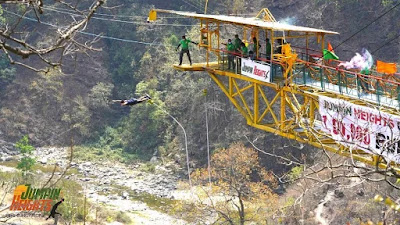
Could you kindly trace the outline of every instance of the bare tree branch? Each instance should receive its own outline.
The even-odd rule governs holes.
[[[42,66],[31,66],[26,62],[19,61],[15,60],[16,56],[20,57],[23,60],[32,56],[36,56],[46,65],[53,67],[62,66],[61,60],[62,60],[64,54],[75,52],[97,51],[102,50],[92,47],[92,45],[98,39],[96,38],[92,41],[87,41],[81,42],[76,39],[76,34],[86,28],[87,24],[98,8],[104,4],[104,0],[93,0],[92,4],[87,10],[83,11],[78,9],[78,5],[79,1],[77,1],[75,6],[71,3],[55,0],[55,2],[60,3],[64,6],[69,8],[83,16],[80,20],[75,20],[75,19],[66,26],[62,27],[42,22],[41,22],[39,14],[43,14],[43,4],[42,0],[16,1],[4,1],[0,0],[0,4],[10,4],[25,5],[25,9],[22,15],[13,12],[7,7],[4,11],[11,15],[17,16],[13,25],[6,24],[0,27],[0,47],[7,56],[11,64],[20,65],[38,72],[38,71],[45,72]],[[36,38],[32,41],[27,41],[28,36],[31,33],[26,31],[26,28],[19,28],[21,21],[25,19],[32,20],[32,19],[25,16],[31,11],[35,14],[36,22],[51,26],[57,28],[54,35],[47,33],[45,37],[47,39],[55,37],[46,47],[38,47]],[[53,53],[61,49],[60,56],[55,56]],[[6,21],[13,21],[11,18]],[[25,38],[21,38],[25,34]]]

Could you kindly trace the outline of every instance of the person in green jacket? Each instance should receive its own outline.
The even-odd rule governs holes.
[[[360,74],[365,75],[367,76],[357,76],[357,78],[358,82],[361,87],[362,93],[360,94],[368,94],[369,90],[369,77],[371,74],[371,72],[369,68],[365,68],[360,71]]]
[[[234,69],[235,67],[234,58],[234,54],[233,54],[235,51],[235,46],[232,42],[231,39],[228,39],[227,47],[228,55],[228,70],[230,70],[231,69],[231,65],[232,65],[232,69]]]
[[[234,41],[233,43],[236,51],[239,52],[239,51],[241,47],[242,40],[238,38],[240,37],[236,34],[235,37]]]
[[[182,62],[184,53],[186,53],[188,57],[191,66],[192,64],[192,63],[189,50],[189,43],[192,43],[197,45],[199,43],[196,43],[190,40],[191,39],[186,39],[185,35],[183,35],[181,40],[180,40],[179,44],[176,49],[176,51],[178,50],[181,45],[181,49],[179,59],[180,62],[179,65],[182,65]]]
[[[248,56],[248,52],[249,54],[248,49],[245,44],[245,43],[242,42],[241,45],[241,51],[242,57],[247,58]]]
[[[256,37],[253,37],[253,43],[251,45],[251,50],[249,52],[251,59],[254,60],[259,56],[258,52],[261,47],[261,46],[258,42]]]
[[[266,59],[269,60],[270,60],[271,56],[271,46],[270,39],[268,38],[266,38]]]

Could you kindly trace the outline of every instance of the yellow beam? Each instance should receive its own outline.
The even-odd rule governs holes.
[[[211,73],[209,73],[209,74],[214,81],[221,89],[231,101],[238,110],[246,119],[246,120],[250,120],[249,116],[246,113],[242,108],[238,102],[234,98],[230,96],[228,91],[225,86],[219,78],[215,75]]]
[[[269,103],[267,98],[264,92],[259,85],[258,87],[263,99],[267,106],[265,110],[262,114],[257,122],[258,123],[260,123],[262,119],[266,116],[268,112],[270,112],[273,118],[276,125],[279,125],[279,122],[271,106],[273,105],[280,95],[279,91],[275,96],[271,102],[272,103]]]
[[[252,114],[244,97],[240,91],[240,90],[237,84],[236,80],[233,80],[233,83],[239,95],[240,99],[241,99],[243,104],[247,111],[250,118],[250,119],[254,119],[252,117]]]
[[[281,101],[280,116],[280,128],[283,130],[285,126],[286,114],[285,109],[286,111],[286,106],[285,101],[286,103],[285,96],[283,88],[280,92]]]
[[[240,94],[241,93],[242,93],[247,90],[252,88],[253,86],[254,88],[254,84],[251,84],[241,89],[237,92],[234,93],[230,96],[234,97]]]
[[[286,118],[286,114],[285,110],[289,107],[293,108],[293,112],[303,113],[307,116],[306,120],[312,124],[313,124],[314,117],[312,111],[315,111],[318,102],[315,98],[315,93],[300,90],[296,90],[291,87],[283,87],[278,91],[274,90],[277,94],[271,102],[269,102],[259,83],[253,83],[254,92],[253,95],[255,112],[252,113],[248,107],[243,95],[239,95],[246,108],[245,110],[232,95],[223,83],[218,77],[218,75],[223,76],[222,74],[215,74],[209,71],[210,76],[227,96],[232,103],[238,110],[246,120],[248,125],[269,132],[304,143],[307,143],[315,147],[324,149],[328,151],[360,161],[373,166],[377,165],[385,170],[386,166],[378,156],[378,158],[373,155],[360,150],[350,152],[349,148],[335,141],[326,134],[310,132],[308,127],[304,127],[305,132],[294,132],[293,128],[298,125],[294,118]],[[298,103],[296,95],[293,99],[301,106],[299,110],[288,97],[289,92],[304,96],[304,104]],[[279,122],[273,112],[273,105],[277,104],[278,97],[281,97],[281,117]],[[257,109],[260,103],[257,99],[260,93],[266,105],[266,109],[262,115],[258,117]],[[261,119],[266,116],[270,111],[275,123],[265,124],[261,123]],[[229,77],[229,86],[234,86],[236,90],[240,90],[234,77]],[[394,167],[396,171],[400,173],[400,168]],[[308,109],[310,112],[306,113]],[[298,119],[303,120],[303,118]]]

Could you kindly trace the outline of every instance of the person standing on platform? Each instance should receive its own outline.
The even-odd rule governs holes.
[[[252,60],[254,60],[259,56],[258,53],[258,52],[261,47],[260,43],[259,45],[256,37],[253,37],[253,42],[251,50],[252,54],[251,56]]]
[[[228,70],[233,69],[235,69],[234,55],[235,51],[235,46],[232,42],[231,39],[228,39],[227,47],[228,55]]]
[[[235,50],[238,52],[240,51],[242,40],[238,38],[240,37],[236,34],[235,37],[234,42],[233,42]]]
[[[266,38],[266,54],[265,52],[266,56],[266,59],[269,60],[271,59],[271,46],[270,39],[268,38]]]
[[[243,58],[247,58],[249,53],[248,49],[245,44],[245,43],[242,42],[241,45],[241,53]]]
[[[182,65],[183,55],[186,53],[188,57],[191,66],[192,64],[192,63],[189,50],[189,43],[192,43],[197,45],[199,43],[196,43],[190,40],[191,39],[186,39],[185,35],[183,35],[181,40],[180,40],[179,44],[176,49],[176,52],[181,46],[181,49],[179,59],[179,65]]]

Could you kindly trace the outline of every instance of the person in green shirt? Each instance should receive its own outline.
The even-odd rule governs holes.
[[[258,42],[256,37],[253,37],[253,42],[251,46],[251,49],[249,53],[251,58],[253,59],[251,60],[255,60],[259,55],[258,52],[261,47],[261,46]]]
[[[266,59],[269,60],[270,60],[271,56],[271,46],[270,39],[268,38],[266,38]]]
[[[242,40],[240,39],[239,38],[237,34],[235,35],[234,44],[233,42],[235,49],[235,50],[239,52],[241,46]]]
[[[232,69],[234,69],[235,67],[234,58],[234,54],[233,54],[235,51],[235,46],[232,42],[231,39],[228,39],[227,49],[228,53],[228,70],[230,70],[231,69],[231,65],[232,65]]]
[[[357,76],[357,79],[360,86],[361,86],[362,94],[368,94],[369,90],[369,77],[371,74],[371,70],[370,72],[369,68],[365,68],[360,71],[360,74],[365,75],[367,76]]]
[[[192,64],[192,63],[189,50],[189,43],[192,43],[197,45],[198,44],[194,42],[189,39],[187,39],[186,40],[185,35],[183,35],[181,40],[180,40],[179,44],[176,49],[176,51],[178,50],[181,45],[181,49],[179,59],[180,62],[179,65],[182,65],[182,62],[184,53],[186,53],[188,57],[191,66]]]
[[[247,56],[248,58],[248,49],[245,44],[245,43],[242,42],[241,45],[241,49],[242,57],[246,58]]]

